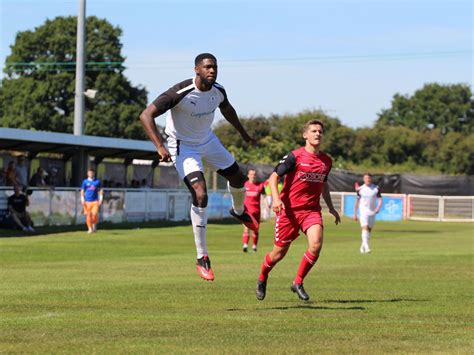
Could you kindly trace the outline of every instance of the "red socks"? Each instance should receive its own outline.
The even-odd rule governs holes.
[[[269,252],[265,257],[262,266],[261,273],[259,277],[259,280],[262,281],[266,281],[268,277],[269,272],[271,271],[274,265],[271,261],[270,259]]]
[[[248,231],[244,231],[242,237],[242,243],[245,245],[247,245],[249,240],[249,235]]]
[[[319,256],[319,252],[317,255],[313,255],[307,250],[303,256],[296,276],[294,280],[295,285],[296,284],[302,284],[304,278],[315,264]]]
[[[248,231],[244,231],[242,235],[242,244],[247,245],[249,241],[249,233]],[[257,246],[258,242],[258,236],[259,238],[258,232],[253,232],[252,235],[253,245],[256,246]]]
[[[258,242],[258,238],[259,236],[258,232],[253,232],[252,236],[253,242],[253,246],[257,246]]]
[[[319,257],[319,252],[317,255],[313,255],[307,250],[303,256],[300,264],[298,270],[297,274],[294,280],[294,284],[302,284],[305,277],[311,269],[315,264]],[[270,272],[275,264],[271,261],[269,252],[265,257],[262,265],[261,272],[259,279],[261,282],[266,281]]]

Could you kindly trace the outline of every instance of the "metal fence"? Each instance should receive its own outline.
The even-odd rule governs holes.
[[[161,220],[180,221],[189,219],[189,212],[191,204],[191,196],[187,190],[179,189],[104,189],[104,198],[100,213],[100,220],[115,223]],[[418,220],[431,221],[474,222],[474,196],[440,196],[420,195],[384,194],[382,208],[376,219],[384,221]],[[83,224],[85,220],[80,202],[80,188],[58,188],[56,189],[33,189],[28,210],[36,226],[47,225],[60,225]],[[212,219],[220,219],[229,217],[228,211],[231,206],[231,195],[224,190],[209,191],[208,216]],[[335,208],[344,216],[353,217],[356,193],[338,192],[331,192],[332,200]],[[0,223],[6,214],[7,204],[7,198],[14,192],[10,189],[4,187],[0,192]],[[270,218],[275,215],[268,210],[262,214],[262,218]],[[262,212],[267,207],[262,197]],[[323,209],[327,208],[321,197]]]
[[[407,218],[413,220],[451,222],[474,222],[474,196],[445,196],[423,195],[407,195],[407,204],[408,208],[407,213]]]
[[[115,223],[161,220],[180,221],[189,219],[189,212],[191,204],[191,196],[187,190],[177,189],[172,190],[150,189],[109,189],[105,188],[103,201],[100,211],[100,220]],[[30,203],[28,209],[35,226],[52,225],[68,225],[85,223],[85,218],[80,201],[80,188],[58,188],[56,189],[32,189],[33,193],[29,197]],[[226,217],[231,206],[231,195],[226,191],[209,192],[209,203],[208,214],[209,218],[217,219]],[[7,207],[7,199],[14,191],[7,189],[0,189],[0,222],[6,213]]]

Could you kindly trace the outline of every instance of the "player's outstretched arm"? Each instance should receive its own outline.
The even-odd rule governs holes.
[[[335,208],[334,208],[331,197],[328,184],[327,182],[324,182],[322,195],[325,202],[328,207],[329,211],[335,218],[335,223],[336,225],[340,223],[341,221],[339,214]]]
[[[220,107],[220,110],[226,120],[238,131],[241,136],[243,140],[253,145],[256,145],[256,140],[248,134],[244,127],[242,125],[237,115],[236,111],[230,103],[229,103],[223,107]]]
[[[155,123],[154,118],[158,116],[158,109],[154,104],[150,104],[140,115],[140,119],[141,123],[145,130],[148,136],[155,146],[159,155],[159,159],[162,161],[167,162],[171,161],[171,157],[169,152],[164,146],[162,137]]]

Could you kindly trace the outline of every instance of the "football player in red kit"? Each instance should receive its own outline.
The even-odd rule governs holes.
[[[263,183],[257,183],[256,178],[256,169],[249,169],[247,174],[248,180],[246,181],[244,186],[246,191],[245,196],[244,204],[245,210],[248,214],[253,216],[258,223],[258,227],[260,225],[261,209],[261,205],[260,201],[262,193],[264,193],[265,188]],[[249,228],[244,225],[244,229],[243,233],[242,238],[243,247],[242,248],[243,252],[247,252],[248,248],[249,236]],[[252,239],[253,243],[252,248],[255,253],[257,250],[257,246],[258,242],[259,232],[258,228],[252,231]]]
[[[293,283],[290,288],[301,299],[307,301],[309,297],[303,286],[303,280],[318,259],[323,244],[323,222],[321,213],[320,196],[322,195],[331,214],[335,217],[335,224],[341,223],[340,216],[333,206],[327,181],[332,164],[332,159],[319,149],[324,132],[324,124],[318,120],[311,120],[304,125],[303,136],[306,142],[304,146],[292,151],[283,158],[276,167],[269,180],[273,200],[272,209],[276,213],[275,238],[273,250],[265,256],[256,288],[256,296],[259,301],[265,299],[268,274],[277,263],[283,259],[289,249],[291,242],[297,238],[300,230],[308,236],[308,248],[303,256]],[[278,181],[281,176],[285,176],[283,188],[280,195],[277,187]]]

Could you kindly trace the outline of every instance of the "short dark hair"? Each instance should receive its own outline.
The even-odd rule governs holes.
[[[92,168],[88,168],[87,172],[88,171],[91,171],[95,173],[95,170]]]
[[[216,58],[213,54],[209,53],[202,53],[198,55],[197,55],[195,59],[195,66],[196,66],[201,63],[204,59],[213,59],[217,64],[217,60]]]
[[[315,119],[313,119],[305,123],[303,130],[303,133],[307,131],[310,125],[320,125],[324,132],[324,125],[321,120]]]
[[[362,175],[365,176],[373,177],[372,176],[372,174],[370,172],[366,172]]]

